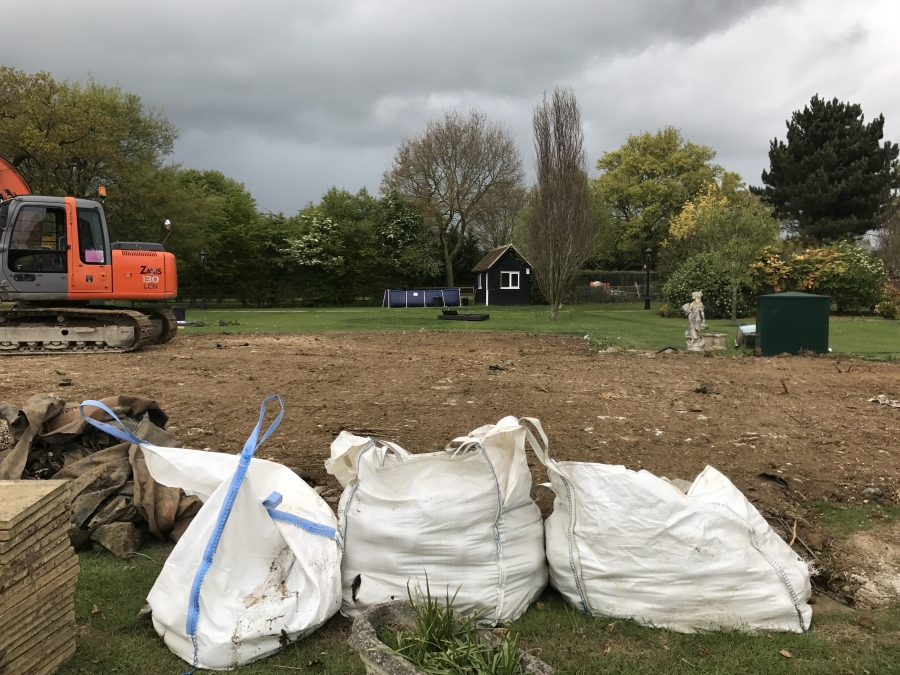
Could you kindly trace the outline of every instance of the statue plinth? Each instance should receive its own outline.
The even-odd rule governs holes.
[[[704,351],[711,351],[726,350],[726,339],[727,335],[725,333],[705,332],[702,335],[702,339],[704,343]]]

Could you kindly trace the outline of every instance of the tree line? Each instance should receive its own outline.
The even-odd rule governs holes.
[[[401,140],[377,195],[334,188],[292,216],[262,211],[244,185],[216,171],[195,171],[168,162],[178,130],[136,95],[94,82],[57,81],[48,73],[29,74],[0,65],[0,154],[21,172],[35,193],[93,198],[101,184],[107,188],[106,208],[112,239],[158,241],[164,236],[162,223],[169,218],[176,227],[166,246],[178,257],[180,284],[186,298],[199,294],[200,248],[208,252],[205,274],[209,298],[233,297],[248,304],[347,304],[363,297],[378,300],[384,287],[471,285],[471,268],[488,249],[513,242],[535,268],[543,295],[557,308],[579,268],[640,270],[646,247],[656,252],[653,263],[665,279],[697,254],[716,256],[735,296],[764,249],[789,240],[794,247],[819,247],[876,231],[875,245],[892,275],[900,274],[897,145],[883,140],[883,116],[866,121],[859,105],[816,97],[788,120],[785,140],[772,140],[761,186],[748,187],[739,175],[715,163],[715,150],[686,140],[675,127],[629,136],[620,148],[604,153],[595,164],[600,176],[589,178],[578,105],[572,90],[558,89],[534,107],[535,185],[526,185],[521,154],[509,130],[480,111],[445,111],[418,133]]]

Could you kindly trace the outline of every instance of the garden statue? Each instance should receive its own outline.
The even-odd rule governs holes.
[[[682,311],[688,316],[689,326],[685,334],[687,341],[687,349],[691,351],[703,351],[705,346],[705,341],[700,331],[709,328],[705,322],[704,306],[701,300],[702,294],[701,290],[692,293],[692,302],[682,306]]]

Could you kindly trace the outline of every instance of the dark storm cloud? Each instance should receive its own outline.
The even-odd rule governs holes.
[[[414,2],[403,0],[309,2],[215,3],[180,2],[126,3],[95,2],[53,3],[52,17],[46,20],[51,2],[20,2],[13,13],[41,27],[40,50],[34,50],[34,35],[27,31],[7,32],[0,49],[5,62],[16,61],[27,69],[46,68],[80,79],[89,71],[104,82],[118,81],[160,107],[182,128],[253,128],[267,135],[285,134],[302,141],[331,140],[363,145],[392,142],[442,94],[464,92],[470,96],[529,97],[558,81],[573,78],[589,60],[638,52],[657,42],[697,40],[732,23],[768,2],[689,0],[658,2],[556,1],[552,3],[524,3],[519,0]]]
[[[573,86],[583,106],[591,157],[621,144],[627,134],[675,123],[693,140],[712,144],[743,171],[754,146],[757,176],[768,138],[784,128],[771,129],[773,109],[780,121],[811,96],[819,61],[866,47],[873,27],[862,20],[846,21],[847,10],[828,0],[797,2],[725,0],[557,0],[553,2],[487,1],[363,0],[238,2],[64,2],[7,0],[4,15],[34,30],[6,30],[0,43],[0,62],[29,71],[48,70],[56,76],[119,84],[159,109],[182,130],[174,158],[188,166],[219,169],[246,183],[266,208],[292,211],[334,184],[355,190],[365,184],[374,191],[399,139],[417,132],[444,108],[479,106],[511,127],[529,164],[531,109],[542,93],[560,83]],[[804,43],[803,26],[818,33],[817,56],[794,45]],[[828,11],[836,15],[831,25],[820,19]],[[783,74],[795,70],[793,82]]]

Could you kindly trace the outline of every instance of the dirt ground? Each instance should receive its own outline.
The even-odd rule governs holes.
[[[156,399],[171,417],[168,429],[186,446],[237,453],[256,422],[261,399],[278,393],[285,402],[285,420],[258,454],[293,467],[334,501],[340,486],[323,471],[331,440],[343,429],[393,440],[414,451],[438,450],[453,438],[506,415],[537,417],[542,421],[555,459],[606,462],[690,480],[709,463],[727,475],[786,537],[797,520],[797,535],[819,566],[843,575],[831,588],[844,587],[851,571],[872,577],[900,567],[900,546],[859,557],[865,547],[877,549],[883,538],[829,547],[804,504],[812,500],[862,503],[866,487],[879,489],[884,503],[900,504],[899,409],[867,401],[880,394],[900,400],[900,364],[822,357],[757,358],[748,356],[633,353],[597,353],[583,339],[565,336],[418,331],[406,333],[303,335],[181,335],[174,342],[135,354],[85,355],[0,358],[0,401],[20,405],[32,394],[53,391],[74,404],[86,399],[128,393]],[[535,481],[546,481],[545,469],[532,457]],[[707,394],[694,391],[705,382]]]

